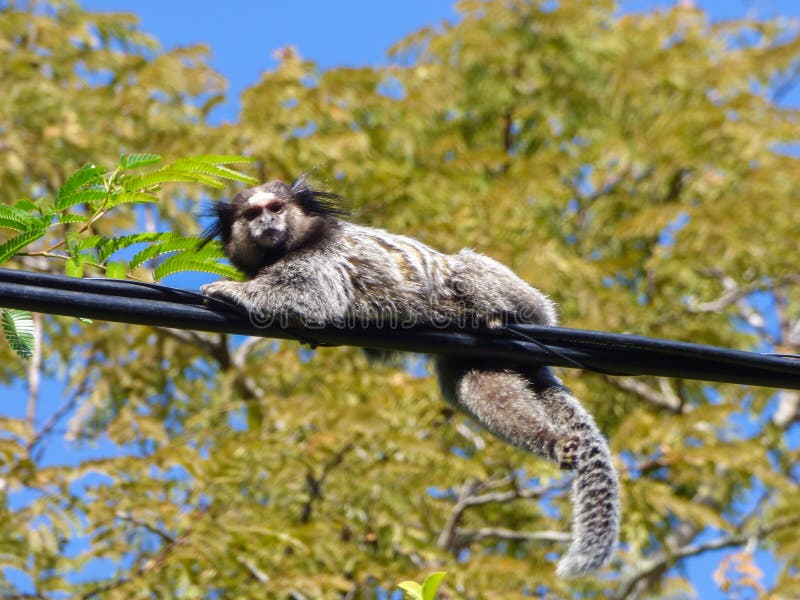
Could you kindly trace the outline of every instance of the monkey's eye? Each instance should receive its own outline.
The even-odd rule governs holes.
[[[279,213],[283,211],[284,207],[284,203],[280,202],[273,202],[266,205],[266,209],[273,213]]]
[[[262,212],[262,208],[258,207],[252,207],[248,208],[242,212],[242,217],[248,221],[253,220],[259,217]]]

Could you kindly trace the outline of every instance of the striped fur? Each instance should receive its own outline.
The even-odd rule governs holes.
[[[343,221],[338,196],[314,191],[301,179],[290,185],[275,181],[240,193],[229,203],[220,203],[216,209],[217,220],[208,230],[208,236],[220,235],[227,257],[249,278],[245,282],[219,281],[201,288],[205,294],[235,302],[248,310],[254,324],[310,327],[382,322],[398,328],[416,325],[454,328],[503,326],[512,323],[557,324],[555,304],[500,263],[468,249],[450,256],[436,251],[414,239]],[[618,480],[606,442],[589,414],[547,367],[503,364],[444,356],[436,358],[437,373],[444,397],[484,425],[493,434],[518,447],[551,460],[576,473],[572,493],[574,509],[572,543],[556,570],[563,577],[581,576],[604,566],[614,554],[619,528]]]

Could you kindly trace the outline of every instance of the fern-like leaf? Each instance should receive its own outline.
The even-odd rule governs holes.
[[[24,211],[26,214],[39,213],[40,211],[39,207],[36,203],[29,199],[25,198],[18,200],[14,203],[13,207],[20,210]]]
[[[218,165],[204,160],[197,160],[203,157],[188,157],[190,158],[177,160],[173,165],[174,168],[190,173],[198,173],[226,179],[251,183],[257,183],[257,180],[227,167]]]
[[[74,254],[65,261],[65,274],[70,277],[79,278],[83,277],[84,272],[84,268],[89,259],[86,255],[80,254]]]
[[[57,220],[61,223],[84,223],[89,220],[89,216],[77,214],[69,213],[58,216]]]
[[[11,309],[2,309],[2,314],[0,318],[5,337],[7,342],[14,352],[22,358],[27,359],[32,356],[34,347],[34,330],[35,326],[31,313],[25,310]]]
[[[0,205],[0,226],[5,228],[23,232],[29,230],[33,217],[29,212],[15,206]]]
[[[222,189],[225,187],[225,183],[217,180],[214,176],[203,173],[199,171],[193,171],[183,170],[179,171],[175,170],[174,172],[179,172],[192,178],[194,182],[218,189]]]
[[[190,256],[200,258],[222,258],[224,255],[219,245],[208,244],[198,251],[199,241],[197,238],[176,237],[176,238],[153,244],[136,254],[130,261],[130,268],[133,269],[153,258],[161,255],[173,252],[196,250]]]
[[[98,248],[105,238],[99,235],[94,235],[86,237],[77,237],[75,236],[68,238],[68,248],[74,248],[74,252],[81,252],[91,248]]]
[[[181,182],[194,183],[198,181],[198,178],[188,173],[181,171],[177,171],[166,168],[154,172],[127,178],[122,181],[126,191],[135,192],[156,187],[165,183],[172,183]]]
[[[85,203],[95,206],[105,201],[109,194],[105,188],[101,186],[94,186],[77,190],[65,195],[59,195],[54,206],[55,210],[62,210],[78,204]]]
[[[28,227],[26,223],[21,223],[17,221],[0,217],[0,227],[17,231],[22,232],[27,231]]]
[[[80,188],[90,185],[96,185],[101,183],[105,174],[105,169],[96,165],[89,164],[82,167],[71,175],[58,190],[55,205],[59,209],[59,199],[70,195]]]
[[[131,177],[124,177],[121,182],[127,191],[140,191],[153,188],[164,183],[183,182],[200,183],[214,187],[220,188],[225,186],[218,179],[225,179],[257,184],[257,180],[223,165],[227,164],[253,162],[253,158],[222,155],[201,155],[179,159],[153,172]]]
[[[156,164],[162,160],[161,156],[154,154],[137,153],[135,154],[124,155],[120,158],[119,165],[122,170],[129,170],[145,166]]]
[[[122,261],[111,261],[106,266],[106,270],[105,277],[111,279],[124,279],[129,271],[128,265]]]
[[[142,233],[123,236],[116,238],[102,238],[93,245],[97,250],[100,262],[107,260],[111,255],[120,250],[139,243],[149,243],[162,241],[174,238],[178,235],[170,232],[162,233],[155,232],[153,233]]]
[[[189,160],[219,165],[226,164],[235,164],[252,163],[256,161],[256,157],[248,157],[237,155],[219,155],[207,154],[205,155],[195,155],[187,158]]]
[[[229,265],[211,260],[204,260],[193,258],[185,253],[181,253],[168,258],[156,268],[153,274],[154,281],[158,281],[170,275],[181,272],[192,271],[197,271],[211,273],[237,280],[242,280],[242,275],[235,268]]]
[[[22,233],[8,240],[0,245],[0,264],[14,255],[23,248],[31,243],[44,236],[47,231],[43,228],[38,228]]]
[[[105,205],[105,208],[109,209],[122,204],[139,203],[153,203],[158,202],[158,198],[156,196],[142,192],[132,191],[134,192],[122,192],[113,194]]]

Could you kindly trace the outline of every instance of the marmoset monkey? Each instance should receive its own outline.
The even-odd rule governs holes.
[[[254,319],[292,325],[319,326],[357,321],[369,322],[392,315],[405,324],[452,326],[469,323],[495,328],[509,323],[557,324],[555,304],[500,263],[468,249],[447,256],[413,239],[345,221],[337,195],[312,189],[302,176],[291,185],[275,181],[238,193],[231,202],[217,202],[212,209],[216,222],[203,233],[207,241],[219,236],[230,262],[247,276],[246,282],[219,281],[201,287],[204,294],[235,303],[247,310]],[[562,468],[576,471],[573,487],[573,539],[556,572],[563,577],[579,576],[604,566],[615,552],[619,526],[618,480],[606,442],[588,413],[548,367],[442,355],[434,360],[443,397],[484,425],[494,435],[518,447],[556,462]]]

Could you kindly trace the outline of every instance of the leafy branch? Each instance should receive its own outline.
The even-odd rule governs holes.
[[[0,205],[0,228],[12,231],[14,236],[0,243],[0,264],[16,256],[34,256],[63,261],[65,274],[74,277],[83,277],[88,266],[110,278],[144,279],[136,270],[149,261],[159,261],[150,274],[153,281],[158,281],[171,274],[188,271],[202,271],[234,279],[240,278],[240,274],[230,265],[220,260],[225,257],[218,242],[208,243],[201,248],[197,239],[172,232],[143,233],[117,236],[105,236],[94,233],[96,224],[116,207],[158,202],[158,194],[164,184],[175,183],[197,184],[223,189],[226,180],[253,184],[256,180],[228,166],[253,161],[246,157],[222,155],[202,155],[182,158],[162,166],[162,157],[154,154],[128,154],[121,157],[117,165],[110,169],[92,164],[85,165],[66,179],[53,198],[21,199],[13,205]],[[27,359],[33,352],[33,339],[28,326],[30,313],[3,309],[0,316],[7,341],[19,356]],[[120,258],[119,252],[137,245],[145,246],[129,259]],[[49,234],[50,241],[37,247],[33,246]]]

